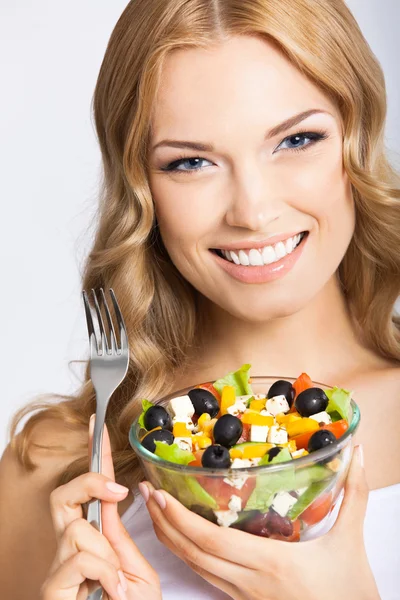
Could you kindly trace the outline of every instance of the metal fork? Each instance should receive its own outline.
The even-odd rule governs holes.
[[[90,375],[96,394],[96,411],[90,468],[91,472],[101,473],[101,464],[103,432],[106,413],[110,397],[126,376],[129,362],[129,348],[125,324],[113,290],[109,289],[119,329],[120,345],[118,345],[114,327],[110,312],[103,289],[101,287],[100,292],[101,303],[104,307],[107,322],[110,333],[110,344],[108,340],[100,308],[100,304],[94,289],[91,290],[100,334],[100,344],[97,340],[87,292],[82,292],[88,329],[90,352]],[[101,503],[97,498],[88,503],[87,519],[98,531],[102,532]],[[99,589],[89,596],[90,600],[101,600],[103,590]]]

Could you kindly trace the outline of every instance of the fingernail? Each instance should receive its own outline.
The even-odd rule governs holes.
[[[149,489],[145,483],[144,482],[140,482],[138,488],[139,486],[139,490],[145,502],[146,504],[148,500],[150,495]]]
[[[152,495],[152,496],[156,501],[162,510],[166,508],[166,501],[163,495],[160,491],[156,490],[155,490]]]
[[[112,492],[118,494],[123,494],[129,491],[130,490],[126,487],[111,481],[107,482],[106,483],[106,487]]]
[[[124,591],[127,591],[128,587],[128,583],[122,570],[118,570],[118,574],[121,584],[122,587]]]
[[[358,458],[362,467],[364,467],[364,454],[363,447],[360,443],[360,445],[357,445],[356,447],[358,454]]]
[[[90,418],[89,425],[89,435],[91,436],[93,435],[94,427],[95,418],[95,414],[92,414]]]
[[[120,599],[121,600],[128,600],[127,596],[121,584],[119,584],[117,588],[118,595]]]

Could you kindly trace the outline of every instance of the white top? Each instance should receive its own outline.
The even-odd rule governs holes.
[[[370,491],[365,524],[365,542],[368,557],[382,600],[400,600],[400,483],[387,487]],[[163,600],[226,600],[230,597],[205,581],[157,540],[150,517],[140,494],[122,517],[123,523],[139,549],[160,576]],[[326,532],[334,524],[340,504],[338,501],[329,523],[322,523],[319,534]]]

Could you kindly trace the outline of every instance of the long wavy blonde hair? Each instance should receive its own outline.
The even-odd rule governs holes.
[[[107,418],[117,479],[135,486],[141,476],[140,466],[128,443],[129,426],[140,410],[140,398],[156,399],[172,390],[175,373],[185,365],[197,339],[201,315],[199,295],[174,267],[162,243],[157,226],[146,166],[152,109],[165,59],[172,50],[188,47],[210,47],[232,36],[255,35],[274,42],[288,59],[338,106],[343,123],[343,149],[344,165],[352,185],[356,209],[355,235],[339,268],[339,277],[357,328],[362,331],[364,343],[384,357],[400,361],[400,324],[393,314],[393,308],[400,291],[400,201],[399,178],[385,157],[384,130],[386,114],[386,94],[383,72],[351,13],[342,0],[162,0],[132,0],[125,9],[111,36],[100,71],[94,95],[94,116],[103,159],[104,177],[97,232],[84,269],[83,288],[114,288],[125,318],[130,342],[131,358],[127,377],[112,398]],[[38,402],[31,404],[15,415],[11,429],[12,443],[22,464],[28,469],[35,468],[30,456],[33,429],[38,422],[48,418],[61,420],[71,428],[86,432],[90,415],[96,410],[94,392],[87,367],[85,381],[74,396],[56,396],[58,403]],[[88,470],[87,443],[82,441],[82,455],[60,474],[60,482],[67,481]],[[21,418],[36,409],[18,436],[16,430]]]

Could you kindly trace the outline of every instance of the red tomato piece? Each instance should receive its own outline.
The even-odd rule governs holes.
[[[256,478],[254,477],[248,479],[240,490],[226,483],[220,478],[215,478],[204,476],[200,476],[196,478],[200,484],[216,501],[220,510],[229,510],[229,501],[232,495],[235,495],[240,497],[242,501],[242,509],[244,508],[248,500],[256,485]]]
[[[313,383],[311,379],[306,373],[302,373],[296,380],[293,384],[293,386],[295,390],[295,398],[303,391],[310,388],[314,387]]]
[[[301,514],[300,518],[308,525],[313,525],[319,522],[330,512],[332,505],[332,492],[323,494],[319,497]]]
[[[238,444],[244,443],[250,441],[250,435],[251,425],[246,423],[243,423],[243,428],[241,436],[238,440],[237,443]]]
[[[330,424],[321,426],[321,429],[323,429],[331,431],[335,436],[338,439],[343,435],[348,428],[349,426],[347,420],[343,419],[340,420]]]
[[[201,449],[193,453],[195,457],[195,460],[188,463],[188,466],[191,466],[202,467],[202,461],[201,463],[202,456],[205,450],[206,449]]]

